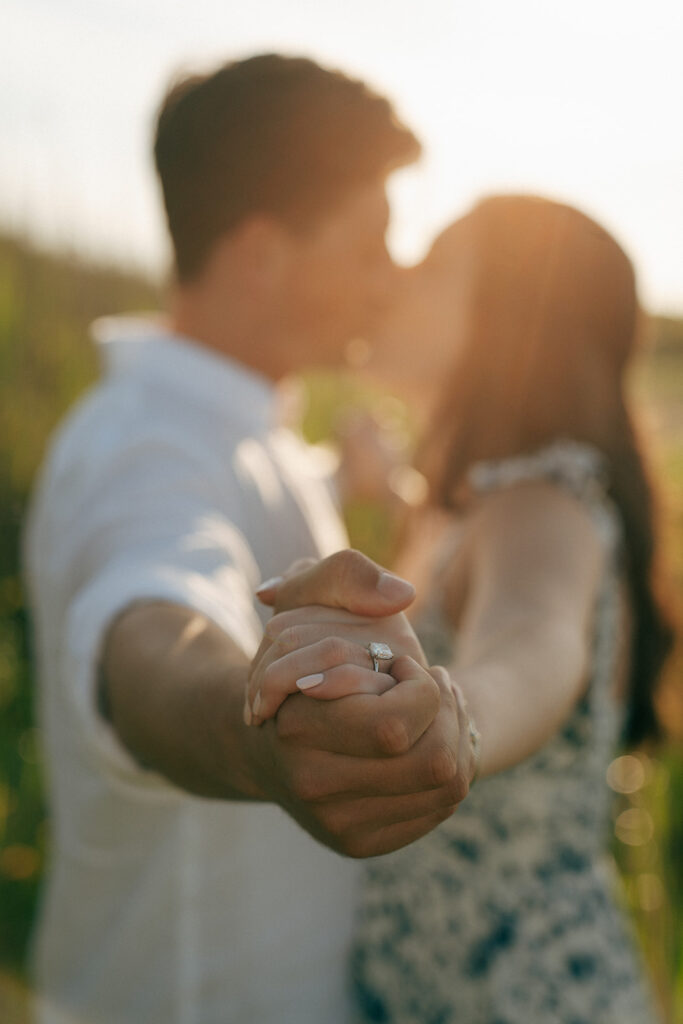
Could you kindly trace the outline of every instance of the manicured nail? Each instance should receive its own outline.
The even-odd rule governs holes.
[[[385,571],[380,574],[377,584],[377,590],[385,597],[389,600],[400,600],[410,596],[414,597],[415,593],[415,589],[413,585],[406,580]]]
[[[252,713],[254,717],[258,717],[261,704],[261,694],[259,689],[253,701],[252,706]]]
[[[275,576],[264,581],[256,588],[255,593],[258,595],[264,592],[278,587],[283,581],[283,576]]]
[[[248,700],[245,700],[243,711],[243,720],[246,726],[250,726],[252,722],[252,712]]]
[[[301,690],[306,690],[314,687],[318,685],[324,680],[324,673],[316,673],[308,675],[297,680],[296,683],[297,687]]]

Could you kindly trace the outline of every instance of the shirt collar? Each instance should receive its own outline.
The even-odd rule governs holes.
[[[218,353],[197,341],[172,332],[161,318],[124,316],[97,319],[90,330],[99,351],[105,373],[108,377],[133,374],[188,401],[196,401],[222,418],[252,431],[262,428],[267,430],[279,421],[280,413],[276,387],[266,377],[224,354]]]

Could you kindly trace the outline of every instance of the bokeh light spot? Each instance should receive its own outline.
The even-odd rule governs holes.
[[[606,776],[609,785],[615,792],[626,794],[634,793],[644,785],[645,779],[645,769],[641,760],[633,755],[624,755],[613,760],[607,769]]]
[[[654,833],[654,824],[651,816],[646,810],[639,808],[631,808],[622,812],[617,818],[615,824],[615,834],[620,841],[630,846],[642,846],[650,841]]]
[[[0,874],[14,881],[24,881],[36,876],[40,868],[40,856],[34,848],[21,844],[14,844],[5,848],[0,854]]]

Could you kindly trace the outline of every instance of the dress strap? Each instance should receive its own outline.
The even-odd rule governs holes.
[[[611,547],[615,547],[621,535],[620,520],[616,509],[608,495],[609,475],[607,460],[599,450],[588,444],[564,438],[529,453],[496,460],[480,461],[471,466],[467,477],[468,491],[475,496],[526,481],[549,481],[565,489],[581,502],[590,514],[602,538]]]

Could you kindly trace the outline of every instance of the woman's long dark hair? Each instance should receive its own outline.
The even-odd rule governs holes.
[[[456,253],[466,269],[464,346],[418,455],[418,464],[428,481],[433,503],[448,508],[456,508],[472,463],[529,452],[563,437],[592,444],[605,455],[610,471],[610,493],[621,514],[624,529],[626,565],[634,618],[625,742],[635,744],[659,732],[653,704],[654,687],[673,642],[673,632],[660,596],[656,522],[653,493],[625,395],[625,375],[635,346],[640,319],[632,264],[613,238],[596,223],[572,207],[531,196],[495,196],[481,202],[437,240],[425,264],[449,263]]]

